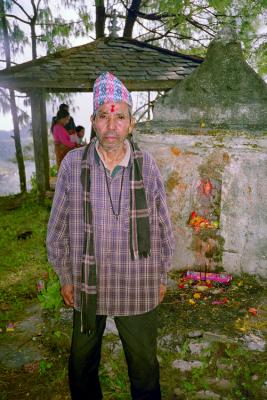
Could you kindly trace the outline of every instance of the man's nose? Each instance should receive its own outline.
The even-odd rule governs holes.
[[[108,119],[108,127],[110,130],[114,129],[115,125],[115,119],[113,115],[110,115]]]

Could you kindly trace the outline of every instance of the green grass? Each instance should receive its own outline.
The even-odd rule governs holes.
[[[1,221],[0,230],[0,301],[3,307],[9,310],[10,314],[18,311],[23,305],[23,301],[28,300],[35,299],[37,296],[36,284],[39,279],[46,279],[47,275],[48,265],[45,245],[46,229],[50,207],[50,202],[41,205],[37,203],[34,195],[26,195],[21,200],[20,196],[12,196],[0,199],[0,217]],[[27,239],[18,239],[18,235],[26,231],[32,231],[32,233]],[[9,319],[12,316],[8,315]]]

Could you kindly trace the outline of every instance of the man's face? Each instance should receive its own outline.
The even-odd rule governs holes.
[[[127,136],[132,130],[134,126],[134,121],[130,118],[129,109],[127,104],[123,102],[117,103],[106,103],[99,107],[95,117],[91,117],[91,122],[99,140],[101,146],[107,151],[115,150],[119,148],[122,144]]]

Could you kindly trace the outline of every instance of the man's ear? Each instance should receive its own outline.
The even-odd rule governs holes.
[[[95,122],[94,124],[94,118],[93,114],[90,118],[91,124],[94,129]]]
[[[131,120],[129,128],[129,134],[131,134],[136,124],[136,121],[134,117],[131,117]]]

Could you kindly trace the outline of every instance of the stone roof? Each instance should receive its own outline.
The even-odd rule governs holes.
[[[182,54],[151,45],[133,39],[113,38],[109,37],[96,40],[87,44],[60,51],[44,57],[17,65],[0,71],[0,87],[11,88],[26,92],[34,88],[41,88],[51,92],[92,92],[93,83],[98,75],[107,70],[115,74],[122,80],[131,91],[154,90],[166,90],[172,88],[177,82],[193,72],[196,67],[204,60],[199,57]]]

